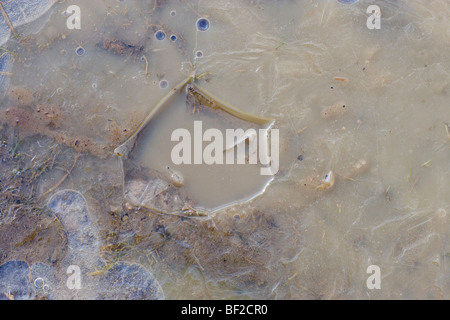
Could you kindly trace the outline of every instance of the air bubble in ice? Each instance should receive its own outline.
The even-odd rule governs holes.
[[[168,86],[168,81],[166,80],[161,80],[159,84],[160,88],[163,89],[167,88]]]
[[[210,25],[210,23],[208,19],[205,18],[201,18],[197,20],[197,29],[200,31],[205,31],[209,29]]]
[[[79,56],[80,56],[84,55],[85,51],[85,50],[84,48],[80,46],[80,48],[79,46],[76,50],[76,54]]]
[[[158,30],[155,34],[155,36],[157,40],[161,40],[165,39],[165,34],[162,30]]]

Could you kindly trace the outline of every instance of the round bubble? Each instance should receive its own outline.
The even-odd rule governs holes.
[[[156,39],[159,40],[163,40],[165,37],[165,33],[161,30],[160,30],[156,32],[155,35]]]
[[[76,54],[79,56],[80,56],[84,55],[85,51],[85,50],[84,48],[80,46],[80,48],[79,46],[76,50]]]
[[[44,280],[41,278],[39,277],[34,280],[34,284],[37,289],[42,289],[44,286]]]
[[[197,20],[197,29],[200,31],[207,31],[209,29],[210,25],[210,23],[208,19],[204,18],[201,18]]]
[[[160,88],[163,89],[167,88],[168,86],[168,81],[166,80],[161,80],[159,84]]]

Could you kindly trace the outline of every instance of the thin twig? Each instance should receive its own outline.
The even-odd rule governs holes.
[[[447,136],[450,141],[450,130],[449,132],[450,125],[448,123],[444,123],[445,128],[447,135]]]
[[[412,185],[409,191],[410,192],[412,192],[414,189],[416,185],[420,179],[420,177],[416,178],[416,179]]]
[[[149,74],[148,69],[149,65],[148,60],[144,54],[143,57],[145,61],[145,76],[148,76]]]
[[[356,180],[350,177],[337,173],[336,172],[337,175],[347,180],[352,181],[356,181]]]
[[[42,194],[41,197],[43,197],[48,194],[52,192],[58,188],[67,178],[69,176],[76,165],[77,162],[80,156],[79,152],[75,157],[74,161],[71,168],[68,171],[54,186]]]

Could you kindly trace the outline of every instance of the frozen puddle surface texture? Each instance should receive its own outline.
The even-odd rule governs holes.
[[[52,5],[57,1],[53,0],[41,0],[37,1],[29,0],[16,0],[12,1],[6,1],[2,2],[2,5],[4,13],[2,13],[3,17],[0,21],[0,45],[3,45],[9,38],[12,32],[10,27],[16,28],[25,24],[32,22],[41,16],[50,9]],[[8,17],[10,25],[9,26],[5,19],[5,15]],[[16,33],[14,36],[18,35]]]
[[[86,202],[81,194],[73,190],[63,190],[52,196],[49,201],[48,205],[62,224],[66,232],[68,249],[68,254],[61,264],[61,268],[54,268],[42,263],[35,263],[30,267],[25,261],[10,261],[0,266],[0,299],[26,299],[42,297],[49,299],[93,299],[160,300],[165,298],[159,284],[152,274],[141,266],[136,264],[121,262],[106,266],[98,255],[98,234],[90,219]],[[79,271],[79,279],[74,278]],[[57,270],[62,270],[59,274]]]
[[[85,285],[89,290],[78,290],[76,298],[80,298],[84,295],[96,299],[162,299],[163,295],[160,286],[150,273],[140,266],[135,264],[117,263],[112,266],[105,266],[98,255],[99,251],[98,237],[99,237],[97,230],[93,225],[91,220],[86,201],[79,192],[72,190],[64,190],[57,193],[50,198],[48,205],[61,222],[66,232],[68,244],[70,250],[63,264],[68,268],[71,266],[75,266],[79,267],[83,276]]]
[[[68,245],[72,250],[94,251],[98,250],[98,233],[91,221],[86,201],[80,193],[72,190],[64,190],[57,193],[51,197],[48,203],[48,206],[62,224],[66,232]]]
[[[449,76],[450,6],[449,1],[381,1],[381,30],[367,28],[369,1],[172,0],[158,1],[77,0],[81,13],[81,30],[68,30],[69,3],[60,1],[33,23],[27,17],[37,18],[50,6],[46,1],[3,1],[3,7],[19,36],[18,40],[4,22],[1,29],[9,38],[0,51],[0,84],[6,93],[0,106],[0,254],[2,298],[48,297],[52,298],[164,297],[172,298],[215,299],[268,298],[447,298],[449,294],[449,228],[450,152]],[[275,119],[270,130],[279,129],[279,170],[273,177],[260,175],[260,164],[250,164],[251,142],[260,137],[252,134],[240,141],[245,148],[244,165],[208,164],[208,155],[220,162],[234,145],[226,141],[226,129],[267,129],[257,118]],[[367,289],[367,268],[374,263],[381,268],[382,290]],[[69,275],[75,275],[77,265],[82,276],[80,290],[70,290],[65,283]],[[185,157],[190,164],[176,160]],[[222,108],[224,104],[240,109]]]
[[[2,11],[0,21],[0,46],[3,46],[8,40],[12,33],[11,28],[16,28],[34,21],[46,13],[56,1],[52,0],[44,0],[40,1],[24,0],[16,0],[2,2]],[[13,55],[6,49],[1,48],[0,57],[0,96],[3,96],[5,89],[8,85],[10,79],[12,66],[14,61]],[[24,27],[20,30],[21,36],[41,29],[35,25],[30,28]],[[15,32],[14,36],[17,36],[17,31],[13,31]]]
[[[0,299],[4,300],[11,299],[18,299],[16,300],[29,299],[31,296],[31,286],[29,282],[29,268],[27,263],[23,261],[10,261],[0,266]]]

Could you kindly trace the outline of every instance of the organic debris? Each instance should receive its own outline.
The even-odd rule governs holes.
[[[326,119],[330,119],[345,115],[347,113],[349,109],[348,104],[347,106],[345,102],[341,101],[340,101],[335,103],[331,106],[324,108],[321,113],[322,118]]]
[[[110,39],[108,38],[99,43],[98,46],[103,49],[116,55],[135,55],[142,54],[145,48],[141,45],[134,44],[130,44],[125,41],[117,39]]]

